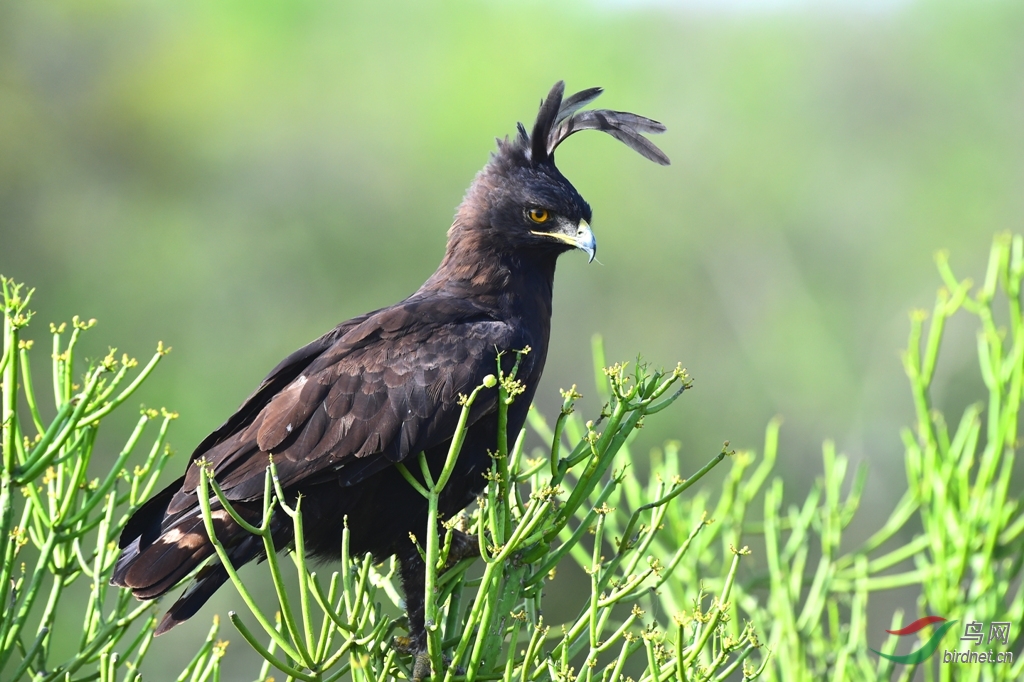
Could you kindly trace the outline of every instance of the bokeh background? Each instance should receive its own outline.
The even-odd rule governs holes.
[[[160,339],[174,349],[137,400],[181,412],[170,438],[182,456],[228,415],[280,358],[348,317],[394,302],[414,291],[439,263],[454,207],[500,136],[513,133],[516,121],[532,122],[539,100],[558,78],[572,91],[597,84],[607,89],[597,105],[650,115],[669,127],[658,140],[674,164],[658,168],[602,134],[578,135],[558,150],[558,165],[593,206],[601,265],[570,253],[559,266],[550,357],[538,401],[550,413],[558,402],[557,389],[576,383],[592,398],[591,334],[603,333],[611,360],[642,357],[659,366],[683,362],[695,379],[694,390],[644,430],[638,451],[676,437],[696,466],[718,451],[723,441],[759,449],[766,421],[784,416],[779,467],[795,500],[821,471],[820,446],[825,437],[871,469],[859,534],[888,511],[905,486],[899,430],[913,415],[900,361],[910,308],[930,307],[938,281],[932,254],[948,247],[956,272],[981,278],[992,234],[1022,228],[1024,195],[1024,4],[1017,2],[812,2],[757,0],[686,2],[393,2],[92,0],[87,2],[0,2],[0,272],[36,287],[34,334],[45,350],[46,323],[79,315],[101,321],[85,340],[86,355],[101,356],[111,345],[145,360]],[[981,395],[970,320],[952,324],[938,379],[942,406],[955,413]],[[234,602],[224,593],[198,618],[202,623],[157,641],[153,660],[177,663],[205,633],[210,614]],[[103,435],[114,448],[134,418],[130,410]]]

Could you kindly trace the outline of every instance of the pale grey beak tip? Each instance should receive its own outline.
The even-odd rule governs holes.
[[[577,231],[576,240],[577,247],[587,253],[588,257],[588,263],[593,262],[596,256],[596,250],[597,246],[595,237],[591,228],[585,220],[580,220]]]

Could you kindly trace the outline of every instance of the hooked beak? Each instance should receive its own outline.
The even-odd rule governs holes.
[[[588,262],[593,262],[596,255],[596,239],[590,226],[586,220],[581,219],[576,227],[568,232],[547,232],[531,231],[531,233],[536,235],[555,239],[576,248],[582,250],[588,254]]]
[[[588,263],[593,261],[596,255],[596,250],[597,246],[595,237],[591,228],[587,221],[581,219],[578,225],[575,237],[575,243],[577,247],[587,253],[588,257]]]

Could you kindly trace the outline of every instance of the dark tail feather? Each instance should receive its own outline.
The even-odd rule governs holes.
[[[123,587],[132,587],[126,580],[126,575],[141,553],[158,540],[164,531],[173,525],[173,520],[166,518],[167,509],[175,492],[181,488],[184,478],[182,477],[155,495],[138,509],[128,521],[119,538],[119,547],[122,551],[116,563],[111,580],[112,585]]]
[[[211,563],[201,569],[188,586],[162,618],[155,632],[155,636],[161,635],[192,617],[227,580],[229,576],[223,565],[219,563]],[[237,567],[263,555],[263,541],[257,536],[247,535],[240,543],[229,551],[229,557],[232,565]]]
[[[119,539],[119,547],[123,549],[129,545],[135,538],[142,538],[144,545],[148,546],[159,536],[166,512],[172,497],[181,488],[184,481],[184,476],[177,480],[147,501],[132,515],[122,532]]]
[[[120,540],[122,551],[116,563],[111,580],[111,584],[130,589],[135,597],[142,600],[157,598],[165,594],[216,553],[210,541],[198,506],[170,516],[165,516],[170,500],[182,483],[178,481],[160,493],[138,510],[126,526]],[[191,585],[172,607],[161,622],[156,634],[161,634],[192,616],[227,579],[227,573],[218,562],[201,569]],[[238,567],[257,557],[262,551],[262,542],[259,537],[251,535],[235,523],[223,509],[214,509],[212,515],[216,535],[227,549],[233,565]],[[238,511],[249,517],[248,510],[240,507]]]
[[[114,577],[115,583],[132,589],[133,595],[140,599],[152,599],[163,595],[215,553],[208,537],[201,517],[198,511],[174,522],[150,546],[140,549],[139,539],[124,549],[115,569]],[[231,542],[231,530],[242,531],[232,523],[228,528],[216,528],[219,538],[225,542]]]
[[[179,598],[164,615],[155,632],[155,636],[159,636],[192,617],[228,578],[227,572],[221,564],[217,563],[203,567]]]

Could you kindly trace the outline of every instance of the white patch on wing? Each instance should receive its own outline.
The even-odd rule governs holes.
[[[176,543],[182,538],[184,534],[177,528],[172,528],[172,529],[163,534],[162,538],[169,543]]]
[[[197,532],[184,533],[175,527],[163,535],[161,541],[168,544],[172,544],[179,547],[185,547],[190,549],[194,549],[199,547],[205,543],[205,537]]]
[[[204,533],[194,531],[186,533],[179,528],[175,527],[166,532],[161,536],[160,541],[167,544],[171,544],[192,549],[202,546],[207,540]],[[230,522],[230,517],[226,510],[221,509],[211,512],[212,520],[224,523]]]

